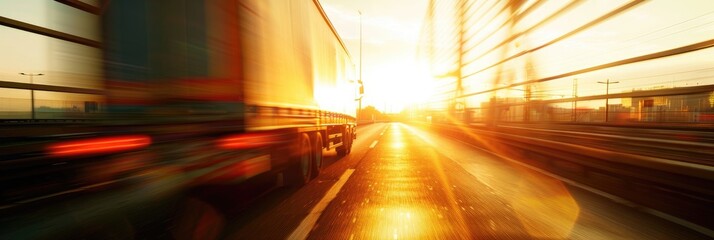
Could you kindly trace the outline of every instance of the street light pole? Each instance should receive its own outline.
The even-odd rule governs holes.
[[[34,87],[30,89],[31,91],[31,119],[35,120],[35,106],[34,91]],[[34,84],[33,77],[36,76],[42,76],[45,74],[39,73],[25,73],[21,72],[20,75],[29,76],[30,78],[30,84]]]
[[[608,98],[609,92],[609,85],[619,83],[619,81],[611,81],[610,82],[609,77],[606,82],[599,81],[596,83],[605,84],[606,86],[606,96],[605,94],[606,100],[605,118],[605,122],[608,122],[609,118],[609,96]]]
[[[362,19],[362,15],[361,11],[358,10],[360,23],[360,35],[359,52],[360,50],[359,59],[360,62],[359,67],[359,79],[358,81],[360,85],[359,92],[360,96],[359,98],[357,116],[357,120],[359,120],[359,116],[361,111],[362,105],[363,84],[362,77],[363,53],[362,49],[363,45],[363,36],[362,32],[363,26]]]
[[[360,19],[360,44],[359,48],[360,54],[360,61],[359,76],[359,80],[361,83],[362,79],[362,66],[363,60],[362,62],[363,57],[363,53],[362,49],[363,45],[363,35],[362,28],[363,30],[362,19],[362,15],[361,11],[358,11]]]

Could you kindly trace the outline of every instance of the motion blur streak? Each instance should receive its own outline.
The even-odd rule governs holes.
[[[176,239],[215,239],[225,224],[225,220],[215,209],[205,202],[195,199],[188,199],[183,207],[183,214],[178,217],[177,226],[172,232],[173,238]]]
[[[580,208],[562,182],[516,164],[509,164],[512,168],[517,170],[522,179],[507,186],[496,186],[492,183],[490,187],[504,195],[515,212],[516,216],[530,236],[537,238],[566,238],[570,235],[579,216]],[[488,151],[504,157],[516,157],[512,152],[494,142],[484,141],[476,134],[468,134],[470,138],[488,147]],[[405,125],[400,125],[412,134],[416,136],[434,148],[438,150],[441,143],[434,141],[411,126]],[[444,172],[440,167],[439,161],[433,161],[443,182],[447,182]],[[481,169],[485,172],[497,172],[493,169]]]
[[[377,236],[382,237],[382,239],[417,239],[423,237],[425,229],[433,226],[433,222],[431,223],[428,221],[429,209],[414,205],[395,205],[385,208],[376,208],[372,209],[373,213],[375,217],[380,216],[381,221],[376,221],[383,224],[376,225],[374,228]]]
[[[389,147],[386,156],[382,159],[387,177],[386,181],[389,186],[385,194],[390,201],[372,208],[369,212],[371,216],[366,217],[373,220],[367,229],[374,229],[371,236],[382,239],[416,239],[431,236],[435,231],[444,234],[450,230],[458,234],[461,239],[473,239],[463,215],[460,211],[454,211],[454,216],[449,227],[439,228],[434,226],[441,226],[432,213],[435,209],[423,204],[416,204],[412,199],[430,199],[423,192],[417,191],[420,187],[415,174],[416,169],[404,149],[407,136],[402,132],[405,125],[392,123],[389,128]],[[448,177],[436,152],[432,150],[424,157],[437,175],[438,179],[441,186],[432,186],[431,188],[442,189],[448,202],[448,209],[460,209],[457,199],[454,195],[454,191],[449,191],[454,188]],[[441,214],[437,214],[436,218],[441,219],[445,217]]]
[[[150,136],[136,135],[130,136],[108,137],[69,141],[55,144],[48,147],[47,151],[49,155],[57,157],[76,156],[103,153],[110,153],[143,148],[148,146],[151,144],[151,140]]]
[[[455,188],[455,185],[452,185],[446,175],[447,172],[445,171],[441,161],[438,157],[438,152],[431,150],[429,153],[429,158],[437,174],[441,181],[443,189],[451,189]],[[455,212],[459,219],[457,227],[460,229],[459,231],[464,233],[469,239],[473,238],[467,226],[465,226],[465,220],[463,214],[459,211]],[[454,191],[446,191],[446,197],[448,198],[451,209],[460,209],[457,203],[457,199],[454,195]]]
[[[239,134],[237,135],[232,135],[219,139],[216,143],[220,148],[229,149],[244,149],[262,147],[267,146],[273,144],[277,142],[275,136],[267,134]]]
[[[194,185],[207,184],[224,184],[233,181],[242,181],[246,179],[268,171],[271,169],[270,159],[269,155],[265,155],[238,162],[222,168],[221,169],[203,176],[194,181]]]

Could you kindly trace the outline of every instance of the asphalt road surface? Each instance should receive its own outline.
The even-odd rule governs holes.
[[[320,176],[302,188],[282,187],[240,204],[216,221],[206,221],[219,230],[216,236],[229,239],[708,239],[704,235],[637,209],[565,183],[531,168],[500,158],[497,153],[509,150],[499,149],[478,148],[466,143],[442,137],[438,133],[401,123],[377,123],[360,127],[351,154],[339,159],[334,151],[326,152],[327,167]]]

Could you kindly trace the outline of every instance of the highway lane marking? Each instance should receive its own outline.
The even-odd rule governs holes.
[[[378,140],[374,140],[370,146],[368,147],[371,149],[375,147],[378,142]]]
[[[390,126],[388,126],[384,128],[380,134],[381,137],[386,131],[389,127]]]
[[[299,226],[295,229],[287,239],[292,240],[301,240],[306,239],[324,210],[329,204],[337,195],[341,189],[356,169],[347,169],[342,175],[339,179],[329,190],[325,195],[302,221]]]

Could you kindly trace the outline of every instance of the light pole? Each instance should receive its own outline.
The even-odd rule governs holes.
[[[359,82],[359,88],[358,109],[357,117],[359,117],[359,112],[361,111],[362,105],[362,100],[364,92],[364,86],[362,81],[360,79]]]
[[[360,32],[359,53],[360,51],[359,58],[359,62],[360,60],[359,67],[359,81],[358,79],[359,87],[358,109],[356,116],[358,121],[362,106],[362,99],[364,91],[362,77],[362,70],[363,56],[362,47],[363,43],[362,32],[363,27],[362,22],[362,13],[358,9],[360,28]]]
[[[359,46],[360,56],[360,60],[359,79],[360,83],[362,80],[362,66],[363,60],[362,62],[363,57],[363,53],[362,49],[363,45],[363,35],[362,31],[363,27],[362,22],[362,15],[361,11],[358,10],[360,21],[360,41]]]
[[[31,91],[31,119],[35,120],[35,108],[34,91],[34,87],[30,89]],[[42,76],[45,74],[39,73],[25,73],[21,72],[20,75],[29,76],[30,78],[30,84],[34,84],[33,79],[34,76]]]
[[[357,84],[359,85],[358,97],[353,100],[358,101],[358,109],[356,115],[356,119],[359,120],[362,102],[362,100],[364,92],[364,88],[363,83],[361,80],[357,80],[356,83]],[[350,80],[351,83],[355,83],[355,81],[354,80]]]
[[[609,77],[606,82],[599,81],[596,83],[605,84],[606,86],[606,96],[605,94],[606,99],[605,118],[605,122],[608,122],[609,118],[609,96],[608,98],[609,92],[609,85],[619,83],[619,81],[611,81],[610,82]]]

